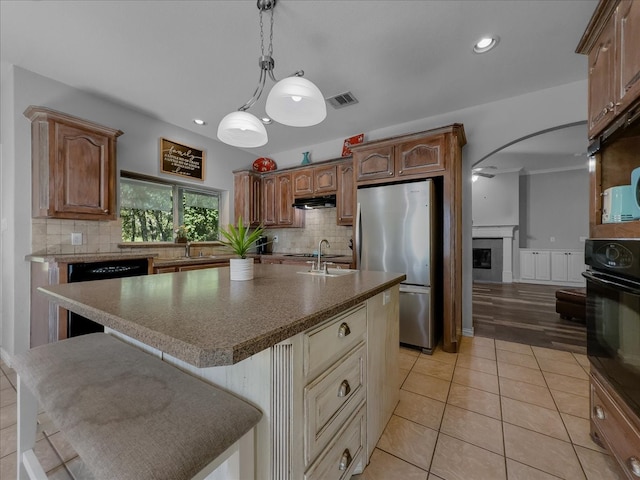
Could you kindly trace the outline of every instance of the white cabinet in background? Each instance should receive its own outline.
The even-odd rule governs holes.
[[[520,249],[520,276],[521,280],[527,280],[548,281],[551,279],[550,264],[550,251]]]
[[[562,282],[583,283],[582,273],[585,269],[584,257],[584,253],[580,251],[553,251],[551,254],[551,281]]]
[[[581,274],[585,270],[584,259],[584,252],[577,250],[554,250],[520,249],[520,281],[526,283],[535,283],[561,285],[571,285],[584,284],[584,280]]]

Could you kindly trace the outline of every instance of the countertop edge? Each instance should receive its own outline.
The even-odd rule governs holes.
[[[258,337],[252,337],[240,343],[223,345],[210,348],[203,348],[186,342],[157,330],[153,330],[111,313],[101,310],[46,289],[46,287],[38,287],[39,291],[59,306],[91,319],[107,327],[199,368],[233,365],[278,343],[305,331],[394,286],[400,284],[407,276],[403,274],[395,274],[396,276],[383,281],[341,302],[299,318],[274,330],[269,331]]]

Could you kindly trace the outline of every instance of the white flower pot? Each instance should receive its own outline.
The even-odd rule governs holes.
[[[250,280],[254,278],[254,258],[231,258],[230,261],[230,280],[242,281],[246,280]]]

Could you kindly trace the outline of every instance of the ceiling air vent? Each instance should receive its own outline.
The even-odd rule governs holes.
[[[355,97],[351,92],[347,92],[340,94],[336,95],[327,99],[327,102],[331,105],[336,109],[342,108],[348,106],[358,103],[358,101]]]

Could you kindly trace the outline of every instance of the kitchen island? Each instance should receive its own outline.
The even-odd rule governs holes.
[[[52,302],[104,325],[109,332],[141,347],[182,368],[255,404],[264,415],[257,429],[257,479],[346,478],[363,469],[397,402],[399,387],[398,362],[398,285],[406,277],[402,274],[360,271],[336,277],[326,277],[300,274],[301,266],[256,265],[254,280],[231,283],[228,268],[221,268],[53,286],[40,289]]]

